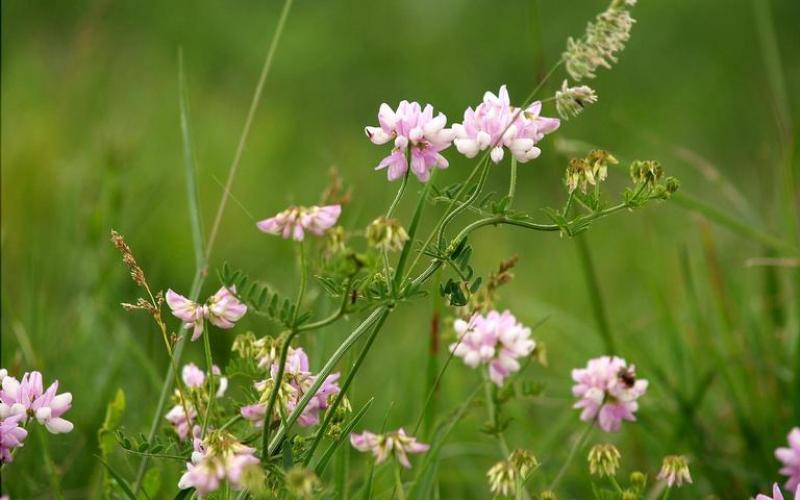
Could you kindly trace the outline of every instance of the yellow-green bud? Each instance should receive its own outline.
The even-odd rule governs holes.
[[[614,476],[619,468],[621,455],[615,446],[611,444],[601,444],[593,446],[588,455],[589,466],[591,474],[601,477],[608,476]]]
[[[381,250],[390,251],[397,251],[401,250],[408,239],[408,234],[397,219],[388,219],[384,217],[379,217],[370,224],[367,228],[366,234],[368,242],[370,245]]]

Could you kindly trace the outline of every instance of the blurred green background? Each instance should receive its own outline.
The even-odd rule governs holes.
[[[124,426],[144,431],[154,409],[166,358],[161,340],[145,316],[124,313],[118,305],[137,293],[108,238],[111,227],[123,232],[155,287],[189,292],[194,263],[185,191],[178,109],[177,49],[184,51],[203,216],[209,228],[282,2],[215,2],[9,1],[2,3],[2,365],[17,374],[36,368],[74,394],[73,433],[48,439],[65,498],[83,498],[100,494],[96,433],[111,395],[121,386],[129,399]],[[349,227],[362,228],[389,204],[397,188],[371,169],[389,150],[368,143],[361,127],[377,123],[377,106],[405,98],[431,103],[455,121],[486,92],[507,83],[513,101],[522,99],[560,55],[567,36],[580,36],[587,21],[607,5],[601,0],[298,1],[290,14],[243,158],[212,258],[211,270],[228,261],[292,294],[296,282],[290,245],[255,231],[254,222],[295,203],[316,203],[334,165],[354,192],[342,220]],[[654,475],[664,454],[688,453],[696,485],[675,494],[676,498],[743,498],[779,479],[772,451],[800,421],[797,266],[748,266],[748,258],[797,256],[796,252],[775,250],[672,202],[604,220],[586,234],[611,329],[622,353],[652,385],[641,406],[640,421],[607,438],[622,449],[624,474],[639,469]],[[563,204],[562,176],[571,139],[598,145],[625,159],[659,159],[687,192],[744,225],[797,245],[798,162],[795,141],[800,90],[800,2],[789,0],[661,2],[644,0],[632,11],[638,23],[618,65],[592,81],[600,102],[544,140],[542,158],[521,167],[517,206],[539,217],[538,208]],[[524,378],[545,384],[543,396],[513,404],[510,445],[530,449],[544,465],[531,486],[538,491],[554,473],[581,427],[571,404],[569,370],[604,352],[575,242],[554,234],[488,228],[474,236],[477,269],[484,274],[515,253],[521,257],[516,280],[504,290],[502,303],[527,325],[548,318],[534,336],[547,346],[549,365],[530,368]],[[392,314],[351,395],[355,405],[377,396],[364,425],[378,428],[390,403],[389,426],[411,426],[423,405],[430,300]],[[441,498],[488,498],[485,471],[500,457],[491,439],[478,431],[485,414],[478,408],[459,424],[444,451],[439,476]],[[42,462],[41,444],[34,434],[3,474],[3,490],[16,498],[50,498],[52,486]],[[456,406],[478,381],[477,374],[456,362],[448,371],[437,403],[443,414]],[[316,367],[358,318],[307,339]],[[581,455],[563,484],[562,498],[586,498],[589,477]],[[474,163],[449,150],[450,168],[438,181],[457,181]],[[215,360],[227,360],[233,334],[215,331]],[[489,189],[506,190],[508,165],[493,168]],[[268,335],[276,329],[251,316],[240,327]],[[368,461],[353,454],[350,466],[355,489]],[[612,171],[608,191],[620,191],[627,173]],[[179,466],[164,464],[164,484],[175,484]],[[130,475],[138,461],[119,456],[121,470]],[[560,71],[540,96],[550,96],[565,75]],[[185,359],[201,360],[201,345],[191,345]],[[415,202],[408,196],[400,208],[407,221]],[[219,285],[212,273],[202,293],[208,296]]]

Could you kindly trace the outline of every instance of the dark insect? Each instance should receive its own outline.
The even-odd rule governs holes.
[[[624,368],[620,370],[618,375],[619,379],[624,383],[626,387],[630,388],[633,387],[636,381],[636,376],[634,370],[628,368]]]
[[[356,303],[358,296],[358,291],[354,289],[353,289],[350,295],[350,301],[351,305],[354,305]]]

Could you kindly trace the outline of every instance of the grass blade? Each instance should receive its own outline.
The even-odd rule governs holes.
[[[205,258],[202,216],[200,212],[196,168],[194,157],[194,151],[190,128],[189,109],[189,103],[183,61],[183,51],[179,46],[178,53],[179,108],[180,112],[180,122],[182,137],[187,196],[189,210],[193,244],[197,268],[204,266]]]
[[[578,251],[589,294],[590,301],[597,325],[599,331],[603,339],[607,354],[611,355],[616,354],[615,344],[613,338],[599,284],[595,267],[592,260],[590,251],[585,234],[574,237],[577,243]]]

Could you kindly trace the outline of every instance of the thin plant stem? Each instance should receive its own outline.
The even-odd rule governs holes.
[[[205,415],[202,426],[201,437],[205,436],[212,411],[213,404],[215,397],[215,384],[213,376],[213,362],[210,341],[209,331],[206,328],[203,334],[203,341],[207,372],[208,384],[208,398]]]
[[[498,429],[498,415],[496,403],[494,395],[494,388],[493,384],[486,374],[486,371],[482,371],[483,383],[485,391],[485,395],[488,415],[496,437],[497,437],[499,448],[504,458],[507,458],[510,454],[510,450],[504,436],[503,432]]]
[[[509,201],[508,205],[511,206],[515,195],[517,179],[517,160],[512,156],[511,162],[510,173],[510,178],[508,194]]]
[[[405,494],[401,474],[401,467],[399,463],[396,463],[394,468],[395,472],[394,476],[395,478],[395,483],[396,497],[394,494],[392,498],[396,498],[399,500],[405,500]]]
[[[548,490],[555,491],[568,468],[573,460],[575,455],[579,448],[581,448],[590,434],[593,428],[594,422],[591,422],[584,430],[570,449],[567,457],[565,461],[552,482],[548,488]]]
[[[393,214],[403,196],[408,180],[410,172],[410,169],[408,169],[405,174],[402,178],[399,188],[393,201],[387,211],[385,216],[388,220]]]

